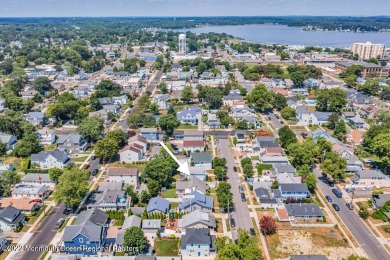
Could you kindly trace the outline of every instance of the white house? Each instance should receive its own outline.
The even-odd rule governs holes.
[[[3,143],[7,144],[7,150],[13,150],[17,143],[17,139],[16,136],[12,135],[6,134],[1,133],[0,136],[0,141]]]
[[[42,169],[58,168],[61,169],[68,165],[72,165],[73,163],[69,158],[66,152],[55,149],[56,150],[47,151],[43,151],[37,154],[32,154],[30,160],[31,160],[31,164],[36,164]]]
[[[130,163],[140,161],[143,159],[144,155],[143,151],[143,147],[137,144],[133,143],[126,146],[122,149],[119,152],[120,157],[120,161],[127,163]]]
[[[41,145],[49,145],[55,143],[56,139],[55,131],[51,130],[50,130],[40,129],[42,130],[37,130],[36,133],[38,137],[39,141]]]
[[[137,185],[139,176],[138,175],[138,170],[134,168],[133,168],[112,167],[111,167],[107,169],[106,177],[108,182],[117,182],[124,183],[130,185],[136,186]]]
[[[204,151],[205,147],[205,142],[203,141],[194,141],[186,140],[184,141],[183,142],[183,148],[184,150],[193,152],[198,151]]]
[[[329,116],[333,113],[329,112],[312,112],[304,107],[300,107],[296,109],[298,121],[298,125],[318,125],[327,124]]]

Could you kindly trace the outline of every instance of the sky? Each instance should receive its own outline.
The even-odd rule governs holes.
[[[390,16],[390,0],[0,0],[0,17],[72,17],[79,16],[86,17],[109,16],[269,16],[300,15],[323,16],[364,16],[385,15]]]

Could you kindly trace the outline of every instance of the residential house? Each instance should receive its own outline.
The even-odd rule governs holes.
[[[120,107],[118,105],[114,104],[110,105],[104,105],[102,106],[102,110],[108,115],[110,113],[114,114],[115,115],[119,114],[120,110]]]
[[[240,143],[244,143],[246,140],[246,131],[242,130],[236,130],[235,133],[235,137],[237,142]]]
[[[183,133],[183,140],[186,141],[190,141],[188,140],[195,141],[203,141],[204,139],[204,135],[203,131],[193,130],[185,130]]]
[[[249,128],[253,128],[251,129],[258,128],[260,125],[260,123],[255,115],[247,115],[249,116],[245,116],[241,118],[242,121],[243,119],[246,123],[248,127]]]
[[[124,187],[124,182],[110,182],[106,180],[106,181],[101,182],[97,189],[97,192],[103,192],[107,190],[111,190],[113,191],[118,190],[122,190]]]
[[[148,142],[146,138],[140,135],[136,135],[131,137],[128,139],[128,144],[137,144],[136,148],[137,147],[142,147],[142,149],[143,153],[147,152],[148,148]]]
[[[43,151],[39,153],[35,154],[32,154],[30,158],[31,164],[37,164],[41,169],[45,169],[56,168],[62,169],[66,166],[74,164],[73,163],[69,158],[66,152],[55,149],[56,150],[47,151]]]
[[[272,178],[277,180],[279,184],[297,183],[302,183],[302,178],[293,174],[287,173],[282,173],[275,176],[272,176]]]
[[[113,167],[109,167],[107,170],[106,177],[106,181],[111,182],[118,182],[123,183],[134,186],[137,186],[139,180],[138,169],[134,168]]]
[[[100,104],[101,105],[103,106],[108,105],[112,105],[113,103],[113,102],[112,98],[108,97],[104,97],[102,98],[98,98],[98,100]]]
[[[80,87],[80,86],[75,88],[70,92],[79,100],[86,98],[89,98],[91,93],[89,91],[88,87]]]
[[[289,164],[288,158],[284,156],[262,156],[260,159],[263,164]]]
[[[194,152],[196,153],[191,153],[191,162],[192,160],[191,166],[193,163],[193,166],[199,166],[208,167],[210,170],[212,166],[212,156],[210,152]]]
[[[209,128],[213,129],[217,129],[221,128],[221,123],[219,117],[218,119],[215,113],[209,113],[208,116],[207,123],[209,127]]]
[[[157,235],[158,230],[161,230],[161,219],[146,219],[142,221],[142,229],[146,237],[147,237],[150,239],[154,239]]]
[[[18,184],[12,191],[12,193],[11,193],[13,197],[18,198],[25,197],[34,199],[37,198],[41,198],[43,199],[48,197],[51,192],[50,187],[49,185],[39,184]]]
[[[21,182],[22,184],[29,185],[44,184],[48,186],[53,187],[56,185],[56,181],[51,180],[49,174],[45,173],[28,173],[22,177]]]
[[[130,163],[136,162],[140,161],[144,159],[144,154],[143,147],[137,144],[133,143],[131,144],[129,144],[123,148],[119,151],[120,160],[121,162]]]
[[[290,220],[295,221],[303,220],[308,221],[312,221],[323,220],[324,216],[324,215],[318,205],[314,204],[297,203],[293,203],[291,204],[285,204],[285,207],[287,211]]]
[[[8,243],[7,237],[2,235],[0,235],[0,252],[4,252],[5,250],[5,248]]]
[[[0,231],[9,231],[13,230],[18,227],[24,225],[26,221],[25,219],[25,215],[19,210],[12,206],[7,206],[7,207],[1,210],[0,211]]]
[[[215,241],[216,237],[214,235],[210,235],[210,229],[206,228],[188,228],[185,235],[183,235],[181,239],[180,254],[184,256],[196,256],[200,257],[212,255],[216,250]]]
[[[233,103],[236,101],[242,101],[243,99],[243,97],[241,95],[239,90],[235,89],[233,90],[231,90],[228,95],[223,97],[223,104],[229,106],[233,106]]]
[[[193,176],[198,178],[204,181],[205,180],[206,180],[207,175],[206,170],[210,169],[209,167],[197,166],[190,166],[189,168],[190,176]]]
[[[183,141],[183,149],[188,152],[201,152],[205,150],[205,142],[203,141],[192,141],[187,140]]]
[[[193,192],[186,194],[181,198],[183,198],[182,203],[180,203],[178,208],[180,212],[190,212],[197,211],[208,212],[212,212],[214,206],[213,202],[213,198],[202,193],[198,191],[193,191]]]
[[[119,105],[119,106],[127,104],[129,99],[128,98],[126,95],[121,95],[123,96],[112,97],[112,100],[113,104]]]
[[[107,233],[108,225],[107,226],[108,219],[107,215],[101,210],[95,208],[90,210],[82,211],[76,219],[73,225],[67,226],[65,228],[63,239],[65,250],[67,254],[88,255],[97,255],[100,248],[104,245]]]
[[[390,187],[390,178],[379,170],[363,170],[363,169],[358,171],[355,175],[351,177],[351,181],[353,182],[353,186],[356,187]]]
[[[147,208],[147,212],[148,214],[153,213],[167,213],[169,209],[170,203],[168,200],[163,198],[159,196],[151,198],[151,199],[148,204]]]
[[[270,190],[266,188],[262,187],[257,187],[259,188],[254,189],[255,196],[259,203],[261,208],[274,208],[278,207],[278,203],[276,199],[271,198]]]
[[[304,183],[291,183],[287,184],[280,184],[278,189],[280,194],[280,197],[279,194],[275,197],[275,193],[273,198],[284,200],[288,199],[303,200],[311,196],[308,188],[306,184]]]
[[[177,119],[183,124],[196,125],[198,124],[198,120],[201,114],[201,109],[198,107],[191,107],[193,108],[188,108],[178,113],[177,114]]]
[[[47,120],[45,116],[45,113],[41,112],[29,112],[25,120],[34,126],[42,125],[42,126],[46,124],[47,122]]]
[[[261,149],[271,147],[280,147],[280,144],[276,141],[275,137],[261,136],[260,136],[256,138],[257,146]]]
[[[10,171],[14,170],[14,168],[13,164],[9,164],[5,163],[4,162],[0,160],[0,173],[6,171]]]
[[[124,237],[124,236],[126,229],[133,227],[138,227],[140,228],[142,223],[142,219],[139,217],[135,215],[130,215],[132,216],[125,217],[125,219],[123,225],[121,229],[118,233],[116,239],[115,244],[120,247],[123,245]]]
[[[347,130],[347,134],[346,138],[347,144],[352,145],[350,146],[355,147],[361,145],[363,140],[364,132],[356,129],[352,129],[348,131]]]
[[[272,167],[276,175],[283,174],[289,174],[294,175],[296,173],[295,169],[292,165],[288,164],[273,164]]]
[[[190,212],[190,213],[185,215],[180,219],[178,221],[178,228],[185,230],[191,228],[202,228],[215,229],[216,227],[216,220],[214,215],[205,212],[195,211],[194,212]]]
[[[360,170],[363,169],[364,165],[354,154],[347,154],[349,155],[342,156],[345,160],[346,158],[347,163],[345,171],[351,173],[355,173]]]
[[[37,199],[33,199],[25,197],[19,198],[13,198],[11,197],[7,198],[2,198],[0,201],[0,210],[9,207],[7,206],[11,206],[15,208],[25,214],[30,214],[35,211],[39,209],[41,204],[40,203],[39,204]]]
[[[359,116],[354,116],[356,117],[350,118],[348,119],[348,123],[357,129],[360,129],[364,128],[365,123],[366,124],[364,120]]]
[[[59,135],[57,143],[57,149],[61,151],[64,151],[68,153],[77,153],[86,151],[88,147],[87,142],[81,135],[77,134],[69,134],[67,135]]]
[[[176,194],[177,194],[179,198],[186,194],[190,193],[194,191],[198,191],[202,193],[202,194],[206,194],[206,193],[209,188],[205,181],[202,180],[197,177],[193,176],[189,176],[188,179],[184,180],[178,180],[176,183]]]
[[[296,113],[297,111],[298,125],[320,125],[327,124],[329,116],[333,113],[329,112],[312,112],[305,107],[304,106],[297,108]]]
[[[153,99],[154,103],[156,103],[159,107],[159,109],[164,110],[170,109],[169,108],[169,103],[168,101],[173,98],[172,97],[170,94],[156,94],[158,95],[154,95]]]
[[[54,130],[40,129],[35,132],[37,135],[41,146],[42,145],[50,145],[55,143],[56,139],[56,135]]]
[[[129,209],[130,205],[131,198],[126,196],[125,192],[120,190],[106,190],[102,192],[104,193],[92,193],[91,197],[88,202],[87,209],[92,209],[97,208],[104,211],[111,210],[123,210],[127,211]]]
[[[149,141],[157,141],[159,140],[159,136],[157,128],[141,128],[140,133],[141,136],[145,138]]]
[[[0,133],[0,140],[1,142],[6,144],[7,146],[7,150],[13,150],[18,142],[16,136],[2,133]]]

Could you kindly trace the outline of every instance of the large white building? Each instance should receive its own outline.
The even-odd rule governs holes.
[[[180,34],[179,37],[179,54],[181,55],[185,55],[186,53],[186,47],[187,49],[186,42],[186,35],[184,34]]]
[[[383,57],[385,49],[385,45],[383,44],[374,44],[370,42],[365,42],[367,43],[353,43],[352,48],[353,55],[357,54],[361,60],[367,60],[371,58],[377,58],[378,56],[381,58]]]

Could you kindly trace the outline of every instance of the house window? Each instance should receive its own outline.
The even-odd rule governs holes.
[[[83,238],[79,238],[79,243],[83,243]]]

